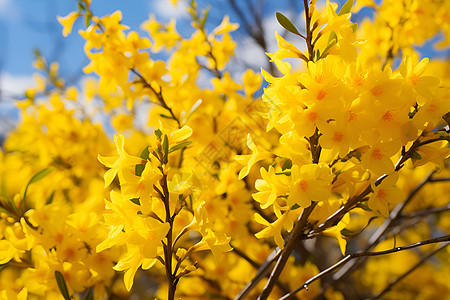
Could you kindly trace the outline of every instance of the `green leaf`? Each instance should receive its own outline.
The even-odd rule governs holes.
[[[286,159],[283,164],[282,168],[282,172],[283,171],[287,169],[291,169],[292,165],[292,161],[290,159]]]
[[[54,196],[55,192],[54,190],[49,197],[48,197],[46,201],[46,205],[51,204],[53,201]]]
[[[293,23],[285,16],[281,13],[280,12],[276,12],[276,16],[277,20],[282,27],[288,31],[295,34],[300,36],[301,35]]]
[[[54,169],[52,168],[48,168],[41,170],[35,173],[31,178],[28,184],[32,184],[39,181],[51,173]]]
[[[65,281],[65,279],[61,272],[57,271],[55,271],[55,277],[59,288],[61,292],[61,293],[65,300],[71,300],[71,298],[68,291],[67,285]]]
[[[154,132],[158,139],[161,139],[162,133],[163,132],[159,129],[155,130]]]
[[[37,48],[36,47],[33,51],[33,53],[36,59],[39,59],[37,58],[41,57],[41,51]]]
[[[204,15],[200,22],[200,29],[203,29],[205,25],[210,9],[210,7],[207,7],[206,9],[202,11],[204,14]]]
[[[190,145],[191,143],[192,145],[192,141],[187,141],[180,143],[171,148],[170,148],[168,153],[172,153],[173,152],[184,148]]]
[[[291,172],[279,172],[275,173],[275,175],[282,175],[291,176]]]
[[[168,160],[169,149],[169,145],[168,136],[166,135],[164,135],[164,139],[162,145],[163,148],[164,162],[162,163],[167,164]]]
[[[186,121],[188,121],[192,115],[198,108],[201,104],[202,103],[202,99],[200,99],[194,103],[186,117]]]
[[[84,297],[83,300],[93,300],[94,298],[94,290],[92,286],[87,292]]]
[[[85,23],[86,27],[88,27],[92,18],[92,15],[90,11],[88,11],[90,10],[86,11],[85,18]]]
[[[411,159],[418,160],[422,159],[422,156],[417,152],[413,152],[411,156]]]
[[[173,120],[173,117],[162,114],[159,114],[159,116],[165,118]]]
[[[144,148],[139,157],[146,161],[150,158],[149,146],[148,146]],[[135,167],[135,175],[137,176],[141,176],[143,171],[145,168],[145,164],[136,164]]]
[[[294,204],[291,208],[291,210],[295,210],[301,207],[296,203],[297,204]]]
[[[335,32],[333,31],[331,31],[329,37],[327,44],[327,45],[331,45],[329,44],[332,43],[333,39],[336,43],[338,39],[337,40],[337,36]]]
[[[351,237],[356,233],[352,231],[345,228],[340,231],[341,235],[343,235],[345,237]]]
[[[144,148],[141,153],[139,157],[143,159],[144,160],[148,160],[150,156],[150,154],[149,147],[151,146],[148,146]]]
[[[347,0],[345,4],[342,7],[338,14],[339,16],[345,14],[350,13],[352,7],[354,3],[354,0]]]
[[[30,185],[39,181],[51,173],[54,169],[52,168],[45,168],[35,173],[31,178],[27,184],[24,191],[23,200],[25,200],[27,192],[29,185]]]
[[[9,207],[10,207],[14,209],[16,208],[12,200],[13,199],[11,199],[7,196],[5,194],[1,193],[0,196],[0,202],[2,202],[7,206],[4,208]],[[4,206],[3,203],[2,206]]]
[[[368,212],[372,211],[367,204],[368,203],[359,203],[355,206],[358,207],[366,211],[370,211]]]
[[[450,126],[450,111],[448,112],[442,116],[442,117],[446,123]]]
[[[138,164],[136,165],[135,166],[135,175],[141,177],[143,170],[144,172],[145,167],[146,166],[142,164]]]
[[[315,61],[318,61],[321,57],[320,51],[321,50],[317,49],[316,54]]]
[[[85,9],[82,3],[80,2],[78,2],[78,7],[79,13],[80,13],[85,10]]]
[[[140,205],[140,198],[133,198],[129,200],[135,204]]]
[[[327,46],[322,53],[322,55],[318,57],[321,58],[322,58],[327,51],[336,44],[338,40],[337,37],[336,33],[333,31],[331,31],[330,34],[327,44]]]

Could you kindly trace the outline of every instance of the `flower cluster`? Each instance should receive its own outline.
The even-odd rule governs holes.
[[[28,89],[20,106],[22,124],[8,135],[0,152],[0,299],[117,299],[133,297],[173,299],[266,299],[291,298],[305,299],[380,298],[438,298],[450,291],[450,284],[443,279],[448,272],[448,248],[428,245],[409,252],[404,250],[437,242],[432,239],[450,231],[448,214],[450,77],[444,61],[421,57],[415,47],[440,33],[449,37],[449,1],[358,1],[354,7],[351,0],[340,6],[332,2],[303,1],[305,26],[297,26],[281,13],[275,15],[284,32],[276,33],[277,50],[268,54],[273,70],[236,72],[234,31],[246,31],[268,52],[259,9],[248,1],[249,12],[243,11],[237,1],[228,1],[244,26],[232,22],[228,16],[213,17],[216,7],[203,9],[193,0],[187,6],[192,26],[187,37],[174,20],[162,24],[153,13],[141,24],[142,35],[123,24],[120,10],[102,18],[95,15],[90,0],[78,0],[78,10],[58,19],[68,37],[76,21],[83,18],[87,26],[78,32],[85,40],[84,52],[91,62],[83,69],[89,76],[73,87],[58,74],[58,66],[36,52],[35,86]],[[374,12],[372,20],[354,23],[354,15],[361,9]],[[362,257],[402,251],[396,254],[363,261]],[[424,263],[434,254],[436,264]],[[437,46],[448,47],[447,37]],[[411,272],[423,264],[424,272]]]

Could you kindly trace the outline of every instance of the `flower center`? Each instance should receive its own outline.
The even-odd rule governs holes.
[[[388,194],[386,190],[382,188],[378,190],[377,197],[383,200],[387,200],[388,196]]]
[[[339,143],[343,140],[344,134],[341,132],[335,132],[333,138],[331,139],[335,142]]]
[[[308,184],[306,180],[301,180],[299,183],[300,189],[304,192],[306,192],[308,188]]]
[[[315,122],[316,121],[318,116],[317,112],[309,112],[308,115],[308,120],[312,122]]]
[[[317,100],[319,100],[319,101],[324,99],[327,95],[327,92],[322,89],[320,90],[319,91],[317,95]]]
[[[412,73],[409,77],[409,79],[413,85],[415,85],[419,84],[421,79],[420,76],[416,75],[418,74]]]
[[[370,90],[373,96],[378,97],[382,95],[383,95],[384,92],[382,87],[379,85],[378,85],[374,87]]]
[[[387,111],[382,117],[383,120],[387,122],[388,122],[392,121],[394,117],[393,118],[393,114],[389,111]]]
[[[371,155],[373,159],[377,160],[381,160],[384,156],[382,149],[378,148],[375,148],[372,153]]]

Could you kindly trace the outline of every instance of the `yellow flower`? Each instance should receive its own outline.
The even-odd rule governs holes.
[[[216,264],[218,263],[222,253],[227,252],[233,250],[229,244],[231,238],[222,233],[215,233],[210,229],[206,229],[206,235],[203,235],[202,240],[193,246],[189,251],[194,252],[202,251],[207,250],[211,250]]]
[[[362,165],[366,168],[373,172],[377,175],[388,174],[392,173],[394,170],[394,165],[390,158],[398,151],[400,150],[400,144],[398,140],[397,141],[383,142],[385,143],[379,142],[372,146],[367,152],[362,155],[361,160]]]
[[[127,153],[124,148],[124,137],[121,135],[115,135],[114,139],[117,151],[120,156],[109,157],[105,157],[98,155],[98,160],[104,165],[110,169],[105,173],[104,177],[105,183],[105,187],[108,187],[114,179],[119,171],[122,169],[142,163],[142,159],[138,157],[132,156]]]
[[[57,19],[63,27],[63,31],[62,33],[64,37],[66,37],[71,33],[73,25],[76,19],[80,16],[82,16],[77,12],[71,12],[65,17],[63,17],[57,16]]]
[[[143,214],[148,214],[152,208],[151,203],[153,191],[153,185],[157,185],[162,176],[161,172],[157,168],[150,159],[145,165],[144,169],[140,177],[128,170],[124,170],[118,173],[121,187],[121,191],[124,196],[131,198],[139,197],[140,199],[141,210]]]
[[[439,88],[433,96],[426,99],[425,103],[421,103],[424,105],[419,107],[418,111],[414,116],[412,121],[416,128],[421,129],[428,123],[428,125],[432,124],[433,127],[443,120],[440,118],[450,110],[450,101],[449,92],[444,88]]]
[[[402,201],[403,197],[401,190],[397,187],[395,185],[399,177],[398,172],[394,172],[394,173],[385,178],[377,187],[373,182],[372,187],[373,192],[368,201],[369,207],[375,211],[378,211],[382,216],[387,217],[389,216],[389,207],[393,207]]]
[[[239,176],[239,180],[247,176],[249,173],[252,166],[259,161],[262,160],[272,157],[273,157],[273,154],[269,152],[265,151],[260,152],[253,141],[250,134],[248,134],[247,139],[247,146],[252,150],[253,154],[249,155],[239,155],[234,158],[237,161],[241,164],[246,166],[240,171]]]
[[[369,72],[363,85],[365,89],[365,93],[361,97],[364,105],[368,105],[366,107],[372,106],[373,101],[378,100],[381,104],[386,106],[386,108],[398,108],[404,104],[400,99],[398,95],[398,91],[400,90],[402,79],[392,77],[392,72],[391,68],[387,67],[382,71],[377,69],[373,69]]]
[[[265,209],[274,203],[277,197],[280,195],[286,194],[288,191],[288,177],[285,175],[275,175],[275,169],[271,166],[269,166],[269,170],[267,172],[265,168],[261,167],[260,172],[263,179],[257,179],[255,183],[255,187],[259,192],[252,194],[253,199],[261,204],[261,208]]]
[[[336,238],[339,244],[339,245],[342,255],[345,255],[347,242],[346,243],[346,239],[342,236],[341,231],[349,224],[350,220],[350,215],[347,213],[336,226],[331,227],[323,231],[323,234],[329,236]]]
[[[10,241],[3,239],[1,240],[0,241],[0,255],[1,259],[0,260],[0,264],[5,264],[7,263],[16,256],[20,253],[14,246]]]
[[[304,101],[306,105],[310,106],[313,104],[318,105],[319,109],[325,111],[333,111],[344,106],[341,99],[342,89],[340,82],[336,76],[334,70],[337,60],[331,57],[327,57],[318,61],[315,63],[310,61],[308,64],[308,73],[303,73],[300,77],[300,81],[306,88],[303,92]]]
[[[308,165],[304,165],[300,168],[295,164],[291,169],[291,179],[289,189],[288,205],[298,204],[300,207],[305,208],[311,205],[311,201],[328,201],[331,194],[330,177],[330,171],[328,167],[324,165],[310,164]]]
[[[235,23],[229,23],[229,16],[227,15],[225,15],[220,25],[215,28],[211,33],[211,37],[224,33],[226,33],[237,30],[239,28],[239,24]]]
[[[342,126],[341,127],[339,123],[330,121],[330,123],[326,123],[321,126],[321,131],[323,135],[320,138],[320,143],[324,149],[332,149],[333,155],[338,153],[340,158],[345,157],[349,150],[350,140],[351,139],[350,132],[347,127]]]
[[[141,25],[141,29],[145,30],[150,35],[154,42],[152,49],[151,48],[152,52],[159,52],[163,48],[170,50],[177,42],[181,40],[180,36],[176,30],[176,22],[174,19],[170,21],[170,23],[164,26],[157,22],[154,15],[150,14],[148,20]]]
[[[284,249],[284,240],[281,233],[284,227],[284,225],[288,219],[290,211],[291,210],[287,210],[282,216],[278,218],[275,222],[271,223],[266,220],[260,215],[256,213],[254,215],[255,221],[267,227],[255,234],[255,236],[259,239],[263,238],[274,237],[275,242],[280,249]]]
[[[435,77],[431,76],[424,76],[423,74],[425,71],[429,61],[428,57],[423,59],[418,63],[414,63],[411,57],[409,56],[405,57],[402,63],[399,68],[401,74],[405,80],[406,90],[407,96],[411,97],[413,90],[423,96],[428,98],[432,96],[431,89],[436,88],[439,83],[439,79]]]
[[[278,32],[275,32],[275,36],[277,41],[277,44],[279,49],[272,53],[265,53],[273,60],[287,58],[300,58],[306,60],[307,60],[306,56],[292,44],[288,42],[279,35]]]
[[[256,74],[253,70],[249,69],[243,73],[242,78],[246,93],[248,97],[252,96],[254,92],[258,90],[261,86],[262,82],[262,78],[260,74]]]

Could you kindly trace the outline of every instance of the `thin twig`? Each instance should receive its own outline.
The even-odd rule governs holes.
[[[426,216],[431,214],[435,214],[448,211],[450,210],[450,204],[445,205],[447,206],[439,207],[434,207],[422,210],[409,213],[405,213],[401,214],[401,218],[410,218]]]
[[[301,286],[295,290],[285,295],[278,300],[285,300],[302,290],[307,289],[308,285],[321,278],[327,274],[331,272],[340,267],[348,261],[354,258],[372,256],[377,256],[389,254],[411,249],[422,246],[435,243],[446,242],[450,242],[450,235],[448,235],[426,240],[412,244],[407,245],[387,250],[375,252],[368,252],[368,251],[350,254],[346,256],[335,264],[316,275],[308,280]],[[444,245],[447,246],[448,244]]]
[[[365,249],[366,252],[374,248],[376,244],[380,241],[381,237],[385,235],[388,230],[396,222],[404,208],[425,185],[425,184],[429,182],[435,172],[432,172],[427,175],[427,177],[420,182],[409,194],[405,201],[396,206],[391,212],[389,216],[370,238],[368,242],[368,245]],[[352,270],[354,270],[357,265],[362,262],[360,260],[356,260],[351,262],[338,271],[333,277],[334,282],[338,281],[348,274]]]
[[[260,264],[259,264],[253,260],[242,251],[230,244],[233,248],[233,252],[245,260],[255,268],[258,269],[260,268]],[[276,284],[280,289],[282,291],[286,294],[289,290],[289,288],[282,283],[278,281],[277,280]]]
[[[333,214],[329,217],[321,224],[316,228],[309,233],[308,237],[310,238],[315,236],[326,229],[336,225],[342,218],[345,214],[351,210],[361,201],[368,195],[372,192],[372,188],[369,184],[362,193],[351,198],[340,208]],[[423,136],[420,136],[411,146],[408,151],[407,151],[400,157],[395,166],[395,171],[400,171],[403,167],[405,162],[412,157],[416,150],[420,147],[427,144],[442,140],[450,140],[450,138],[445,136],[432,139],[420,142],[419,139]],[[385,174],[381,176],[373,183],[377,186],[389,175]]]
[[[258,269],[259,269],[261,265],[256,262],[250,258],[247,254],[234,246],[230,243],[230,245],[233,249],[232,248],[232,252],[236,254],[245,260],[251,265],[255,268]]]
[[[264,278],[265,278],[270,271],[270,266],[271,266],[273,262],[277,260],[281,254],[281,250],[277,247],[267,258],[263,264],[262,264],[253,278],[246,285],[241,291],[234,299],[235,300],[240,300],[244,299],[253,288]]]
[[[435,255],[438,252],[442,250],[449,245],[450,245],[449,243],[447,243],[436,249],[425,256],[417,263],[407,271],[400,276],[395,280],[392,282],[384,289],[378,294],[370,299],[378,299],[391,289],[391,288],[410,274],[420,266],[431,257]]]
[[[292,252],[296,244],[299,240],[303,240],[305,236],[304,233],[306,229],[309,217],[317,204],[317,202],[313,202],[310,206],[304,209],[299,219],[296,223],[289,237],[285,246],[281,253],[280,257],[277,262],[271,274],[267,283],[262,292],[258,298],[258,300],[263,300],[267,299],[271,292],[282,271]]]

